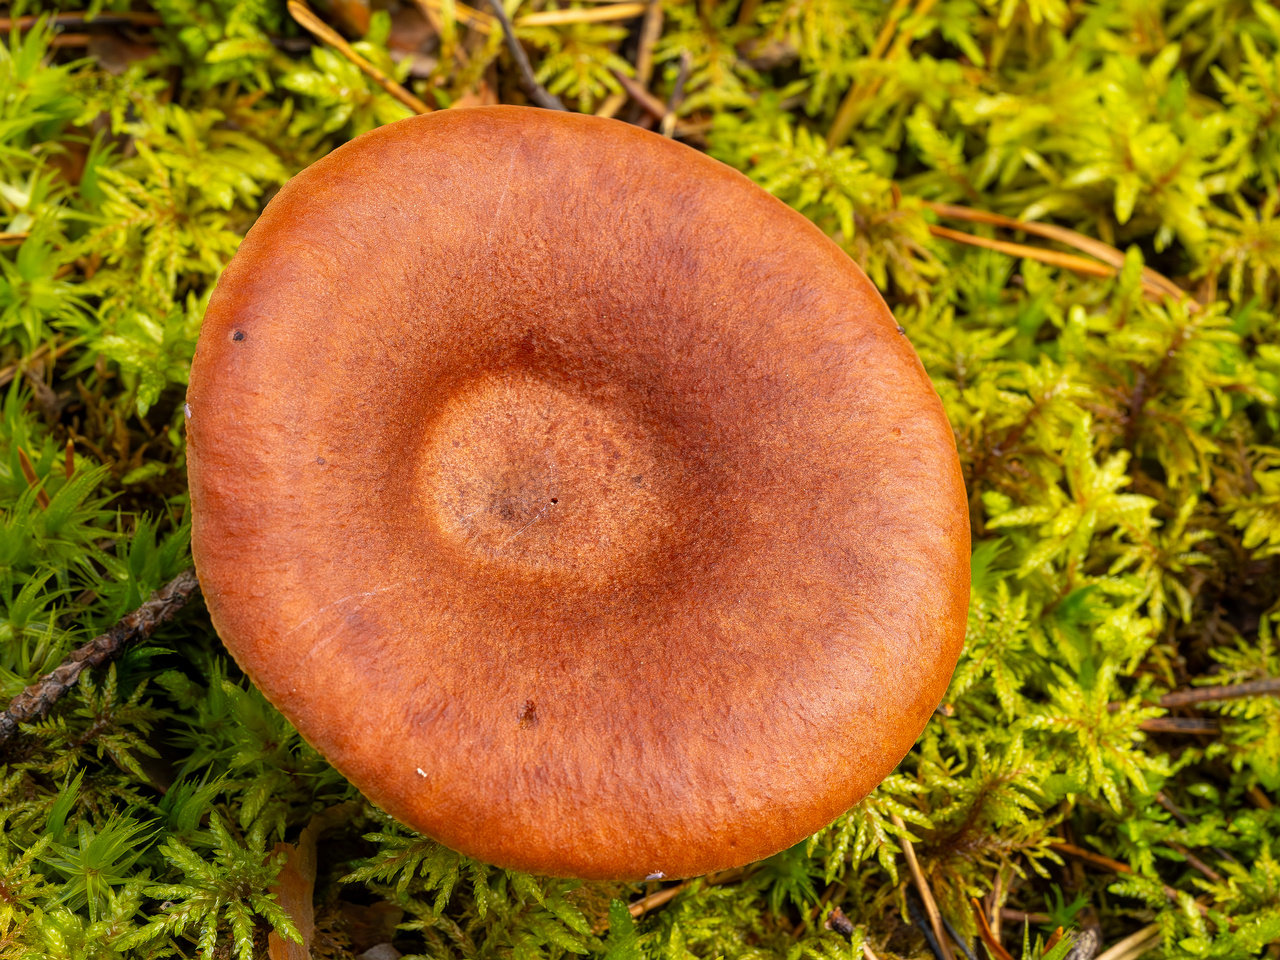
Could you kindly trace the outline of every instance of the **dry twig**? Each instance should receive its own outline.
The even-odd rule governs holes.
[[[1204,702],[1218,701],[1268,695],[1280,695],[1280,678],[1267,678],[1233,685],[1213,686],[1177,691],[1162,696],[1159,702],[1161,707],[1172,708],[1182,707]]]
[[[664,20],[662,0],[649,0],[648,6],[640,31],[635,67],[637,81],[646,91],[652,76],[654,63],[653,55],[656,44],[661,35]]]
[[[57,14],[47,19],[52,25],[60,27],[72,25],[85,28],[126,26],[141,27],[153,27],[162,25],[162,18],[155,13],[112,12],[102,12],[91,18],[86,12],[68,12]],[[0,34],[31,29],[41,17],[37,16],[24,16],[15,18],[8,17],[0,18]]]
[[[911,873],[922,901],[935,937],[942,955],[941,960],[955,960],[954,956],[937,904],[920,868],[912,843],[904,835],[899,837]],[[905,824],[897,814],[891,814],[891,821],[898,830],[906,832]]]
[[[669,138],[673,136],[676,130],[677,112],[684,99],[685,89],[692,67],[692,55],[686,50],[681,52],[679,70],[666,111],[661,120],[660,131],[662,135]]]
[[[502,28],[507,46],[517,67],[522,86],[529,98],[539,107],[563,111],[567,109],[559,98],[549,93],[543,85],[537,81],[527,54],[516,37],[511,23],[500,0],[489,0],[495,16]]]
[[[1168,845],[1185,858],[1188,864],[1197,870],[1210,880],[1216,883],[1221,883],[1225,882],[1221,874],[1214,870],[1187,848],[1179,844],[1169,841]]]
[[[1070,843],[1051,843],[1050,848],[1056,851],[1076,858],[1100,868],[1123,874],[1132,874],[1133,870],[1129,865]],[[1162,884],[1162,888],[1166,896],[1171,900],[1178,902],[1180,894],[1178,890],[1170,886]],[[1196,903],[1202,915],[1207,915],[1207,908],[1202,904]]]
[[[355,65],[388,94],[418,114],[425,114],[432,111],[429,106],[354,50],[343,37],[317,17],[302,0],[288,0],[287,8],[297,22],[317,38],[333,47]]]
[[[649,92],[639,81],[614,70],[613,74],[631,97],[647,112],[656,119],[660,119],[664,117],[667,111],[666,105],[659,99]]]
[[[709,885],[720,885],[741,879],[747,872],[745,868],[737,868],[699,878],[692,878],[673,886],[661,889],[630,904],[629,911],[634,919],[667,903],[700,880]]]
[[[1220,725],[1218,721],[1213,719],[1173,717],[1162,717],[1145,720],[1138,725],[1142,731],[1152,732],[1217,735],[1220,731]]]
[[[136,610],[127,615],[103,634],[75,650],[52,672],[43,676],[11,701],[8,707],[0,716],[0,746],[12,740],[18,732],[20,723],[28,723],[44,718],[56,702],[74,686],[85,669],[103,665],[118,656],[127,646],[150,637],[159,626],[173,618],[200,589],[194,570],[186,570],[156,592]]]

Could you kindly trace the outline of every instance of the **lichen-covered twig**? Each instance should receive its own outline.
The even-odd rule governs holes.
[[[46,717],[54,704],[74,686],[85,669],[100,666],[115,658],[128,646],[149,637],[159,626],[172,618],[200,589],[194,570],[187,570],[180,574],[152,595],[150,599],[118,622],[106,632],[75,650],[53,671],[43,676],[11,701],[8,707],[0,716],[0,746],[15,738],[21,723],[29,723]]]
[[[502,28],[506,43],[519,72],[522,86],[527,96],[539,107],[564,111],[566,108],[559,98],[552,94],[536,79],[530,62],[526,53],[516,37],[511,23],[500,0],[489,0],[495,16]]]
[[[330,45],[355,65],[387,93],[419,115],[432,112],[429,106],[354,50],[343,37],[317,17],[302,0],[288,0],[287,8],[295,20],[318,39]]]

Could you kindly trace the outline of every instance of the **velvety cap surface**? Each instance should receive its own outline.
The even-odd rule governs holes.
[[[963,638],[968,596],[969,531],[964,490],[949,424],[920,363],[869,280],[821,231],[730,169],[689,148],[619,122],[522,107],[443,111],[370,132],[309,167],[275,197],[224,274],[208,309],[190,382],[188,430],[196,565],[216,627],[237,661],[302,734],[373,800],[406,824],[485,861],[542,873],[597,878],[694,875],[768,856],[822,827],[873,788],[909,749],[947,687]]]

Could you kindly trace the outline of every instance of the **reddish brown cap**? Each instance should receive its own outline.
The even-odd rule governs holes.
[[[698,875],[770,855],[822,827],[877,785],[911,747],[946,688],[962,643],[968,598],[969,529],[963,484],[948,421],[919,361],[866,276],[812,224],[729,168],[689,148],[619,122],[557,112],[497,106],[435,113],[367,133],[302,172],[273,200],[226,271],[208,308],[189,387],[190,474],[196,563],[215,626],[238,662],[299,731],[376,803],[410,826],[485,861],[546,874],[607,878]]]

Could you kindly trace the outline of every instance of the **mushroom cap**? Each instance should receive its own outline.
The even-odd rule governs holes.
[[[313,164],[274,197],[224,273],[206,312],[187,396],[195,561],[215,627],[238,663],[301,733],[373,801],[404,823],[480,860],[538,873],[592,879],[693,876],[769,856],[823,827],[869,792],[909,750],[945,691],[962,645],[968,602],[969,530],[965,492],[949,422],[919,360],[866,275],[815,226],[731,169],[686,146],[610,119],[506,106],[439,112],[371,131]]]

